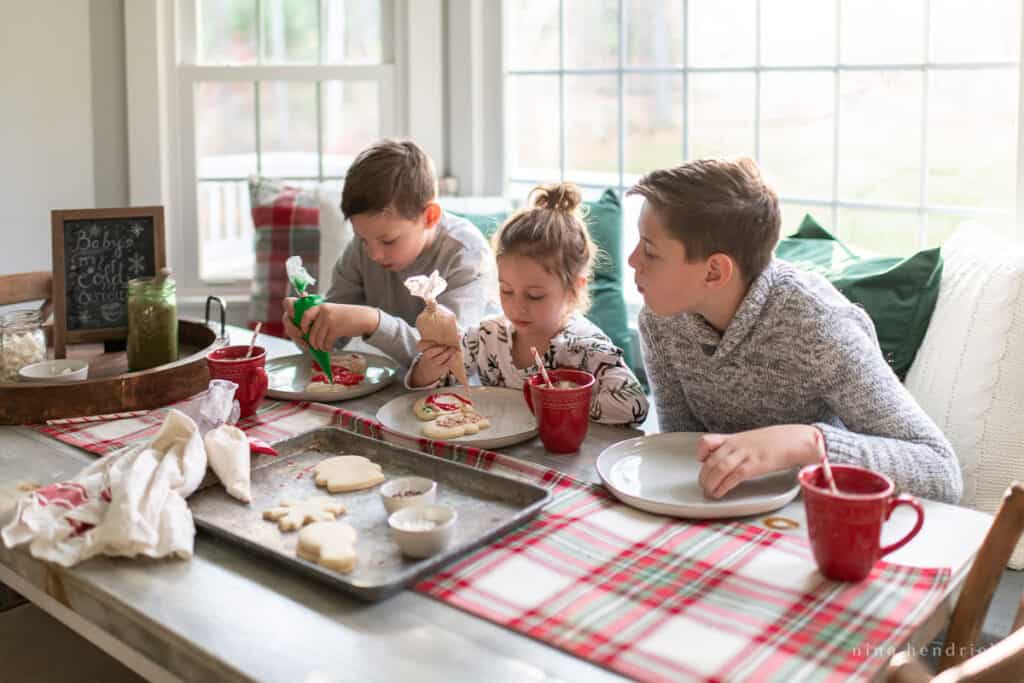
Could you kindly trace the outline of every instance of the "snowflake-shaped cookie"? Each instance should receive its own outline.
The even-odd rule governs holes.
[[[301,501],[282,501],[279,507],[271,508],[263,512],[263,518],[272,521],[276,520],[281,531],[290,531],[315,522],[333,522],[337,516],[345,513],[346,509],[344,505],[325,497],[315,497]]]

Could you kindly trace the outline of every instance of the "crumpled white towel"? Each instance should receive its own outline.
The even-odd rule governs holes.
[[[165,557],[171,555],[186,559],[192,557],[195,532],[193,518],[185,500],[201,483],[207,467],[207,453],[195,421],[173,408],[168,414],[158,434],[150,443],[132,447],[99,459],[80,473],[74,480],[41,488],[19,501],[14,519],[0,533],[8,548],[30,542],[31,555],[68,567],[96,555]]]

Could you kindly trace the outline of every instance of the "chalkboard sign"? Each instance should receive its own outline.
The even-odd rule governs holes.
[[[62,210],[52,211],[53,285],[55,319],[54,334],[55,357],[64,358],[67,343],[102,341],[125,338],[127,334],[127,283],[130,279],[154,276],[165,264],[163,206],[120,209]]]

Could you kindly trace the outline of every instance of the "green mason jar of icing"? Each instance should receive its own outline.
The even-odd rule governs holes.
[[[155,278],[142,278],[130,280],[128,284],[127,302],[128,322],[127,356],[129,371],[139,371],[173,362],[178,359],[178,324],[176,300],[176,284],[170,277],[159,276]]]

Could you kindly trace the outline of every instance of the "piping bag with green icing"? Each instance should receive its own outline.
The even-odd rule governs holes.
[[[318,294],[306,294],[306,289],[317,281],[303,268],[301,256],[290,256],[285,263],[287,275],[299,298],[294,302],[294,324],[299,327],[303,316],[308,309],[323,303],[323,297]],[[308,349],[311,355],[323,371],[329,382],[334,384],[329,351],[317,350],[310,345]],[[308,334],[303,334],[303,339],[308,342]]]

